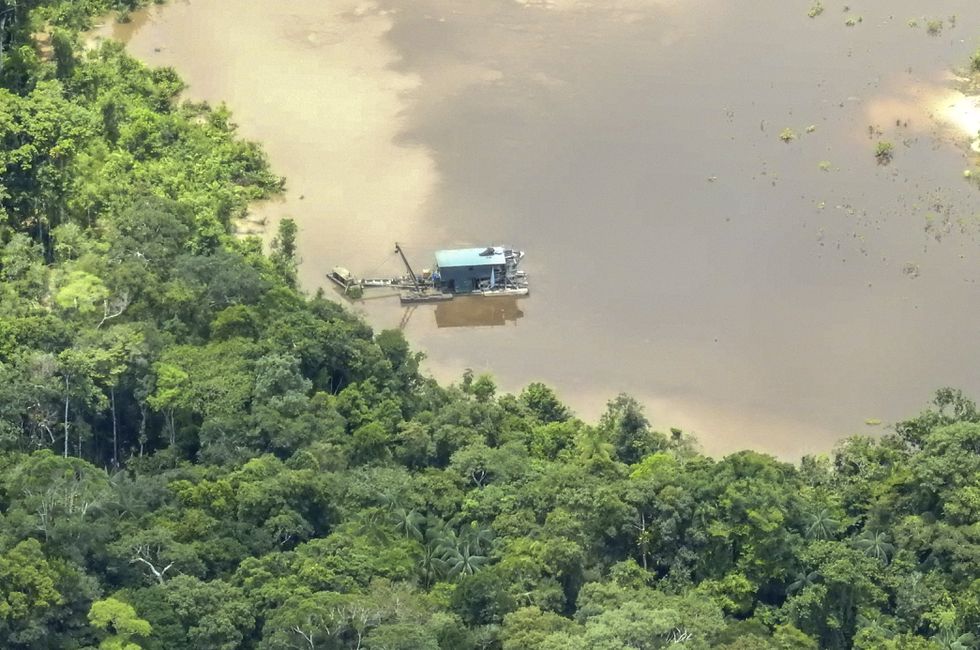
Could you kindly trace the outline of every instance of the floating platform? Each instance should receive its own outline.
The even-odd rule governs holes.
[[[400,294],[400,300],[402,304],[410,304],[431,303],[448,301],[454,298],[454,294],[439,292],[404,292]]]
[[[508,288],[491,289],[474,292],[478,295],[481,295],[485,297],[495,297],[499,296],[510,297],[518,297],[527,296],[530,290],[526,287],[506,287]]]
[[[356,300],[363,298],[363,290],[384,288],[399,291],[401,304],[439,303],[452,300],[454,296],[521,297],[529,295],[527,274],[518,268],[524,252],[504,246],[492,246],[481,248],[442,250],[436,252],[436,266],[433,270],[423,269],[421,273],[416,275],[400,247],[396,242],[394,251],[401,256],[408,274],[396,277],[379,277],[357,278],[345,267],[333,267],[326,277],[340,287],[349,299]]]

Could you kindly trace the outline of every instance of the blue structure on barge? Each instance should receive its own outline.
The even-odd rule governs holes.
[[[432,284],[448,294],[463,294],[501,289],[511,286],[516,287],[517,274],[517,265],[524,254],[503,247],[491,246],[492,247],[443,250],[435,252],[436,267],[432,274]]]

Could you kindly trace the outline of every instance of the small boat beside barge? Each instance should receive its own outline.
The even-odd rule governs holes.
[[[523,297],[529,295],[528,276],[519,267],[525,252],[506,246],[440,250],[435,253],[435,266],[431,269],[424,269],[421,274],[416,274],[409,263],[401,247],[396,242],[394,251],[400,255],[407,271],[406,275],[397,277],[356,279],[346,267],[335,267],[327,274],[327,278],[340,287],[349,298],[360,297],[365,289],[384,288],[401,290],[400,299],[403,304],[412,304],[447,301],[458,295]]]
[[[327,274],[327,278],[346,291],[350,287],[357,283],[352,273],[347,269],[339,266],[334,268]]]

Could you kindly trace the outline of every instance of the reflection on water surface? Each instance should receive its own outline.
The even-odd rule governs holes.
[[[507,325],[517,325],[516,321],[524,316],[524,312],[520,308],[518,299],[513,297],[459,297],[450,301],[438,304],[434,309],[435,321],[438,328],[467,327],[489,327]]]

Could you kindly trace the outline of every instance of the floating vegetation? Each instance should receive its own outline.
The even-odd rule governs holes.
[[[816,129],[816,125],[810,124],[812,125],[807,126],[805,130],[807,134],[813,133]]]
[[[888,141],[879,141],[876,145],[874,155],[879,165],[886,165],[891,162],[894,154],[894,147],[892,143]]]
[[[820,1],[818,0],[810,7],[807,15],[811,18],[814,18],[820,15],[824,12],[824,8]]]
[[[865,420],[865,425],[870,426],[879,426],[883,423],[880,419],[876,418],[869,418]]]
[[[944,24],[942,20],[929,20],[926,24],[926,30],[929,35],[934,36],[938,36],[942,32]]]
[[[965,222],[954,213],[954,205],[937,194],[926,198],[927,203],[926,207],[928,211],[924,214],[923,232],[937,242],[942,242],[946,237],[954,232],[956,224],[960,223],[960,230],[964,232]]]
[[[906,22],[910,28],[918,28],[919,25],[918,20],[914,19],[910,19]]]
[[[818,166],[821,171],[828,172],[831,170],[832,166],[831,162],[825,160],[818,162]]]
[[[787,143],[797,138],[797,133],[792,129],[786,126],[779,135],[780,140]]]
[[[911,279],[916,279],[920,274],[920,268],[918,264],[912,262],[908,262],[903,265],[902,269],[902,273]]]
[[[853,16],[846,19],[845,26],[852,27],[859,23],[863,23],[863,18],[860,16]]]

